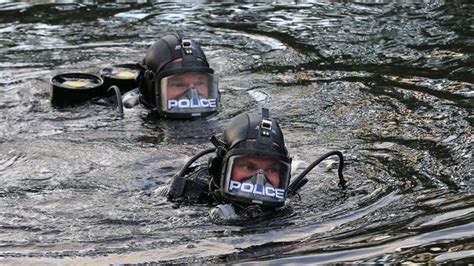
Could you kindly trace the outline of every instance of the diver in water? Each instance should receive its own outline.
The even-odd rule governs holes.
[[[221,140],[214,136],[210,139],[215,147],[202,151],[189,160],[183,167],[172,179],[169,185],[161,187],[156,190],[158,195],[165,196],[171,201],[180,204],[188,204],[205,203],[215,206],[211,213],[211,218],[220,222],[234,222],[243,221],[247,218],[254,218],[268,214],[274,214],[276,210],[281,210],[285,208],[287,198],[298,194],[298,190],[309,181],[304,177],[310,170],[327,157],[334,155],[339,156],[339,185],[344,188],[346,182],[342,176],[343,162],[342,153],[335,151],[327,153],[313,163],[291,182],[291,159],[286,148],[283,134],[277,122],[271,118],[268,109],[263,108],[260,113],[243,113],[232,119],[224,131]],[[194,167],[190,166],[199,158],[209,153],[214,153],[208,164]]]
[[[214,70],[210,67],[203,51],[199,45],[190,39],[186,38],[179,34],[171,34],[163,37],[152,45],[148,50],[142,64],[139,64],[140,70],[140,76],[138,79],[138,89],[133,90],[123,95],[122,100],[123,106],[127,108],[131,108],[139,105],[145,108],[157,111],[160,116],[172,118],[190,118],[208,115],[218,111],[220,104],[220,96],[218,90],[218,83],[217,78],[214,74]]]

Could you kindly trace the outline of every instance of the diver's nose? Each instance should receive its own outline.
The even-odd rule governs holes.
[[[266,176],[264,175],[264,171],[261,169],[260,168],[257,172],[257,175],[256,184],[263,184],[267,183],[265,182],[266,180]]]
[[[197,90],[193,87],[190,87],[189,90],[189,95],[191,99],[197,99],[199,98]]]
[[[199,100],[199,97],[198,92],[195,88],[191,87],[177,97],[179,99],[188,99],[192,101],[194,104],[194,101]]]
[[[188,99],[190,99],[191,103],[194,105],[198,106],[199,104],[199,96],[197,90],[194,88],[190,88],[188,92]]]

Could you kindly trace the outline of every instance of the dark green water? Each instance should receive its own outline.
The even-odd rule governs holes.
[[[149,262],[238,263],[302,264],[333,263],[474,262],[473,100],[474,96],[474,25],[472,0],[454,1],[304,1],[271,3],[219,2],[178,3],[125,1],[116,3],[70,1],[46,4],[34,1],[16,3],[0,1],[0,181],[0,264],[111,264]],[[238,226],[224,226],[211,223],[206,205],[176,208],[154,194],[154,190],[169,179],[190,156],[210,146],[209,137],[220,132],[231,117],[245,111],[256,110],[267,106],[279,120],[294,160],[299,165],[294,175],[328,150],[341,150],[349,161],[344,171],[350,185],[344,193],[337,188],[336,171],[329,162],[310,173],[310,181],[301,192],[302,201],[292,202],[292,214]],[[143,110],[127,109],[122,118],[111,108],[90,103],[63,109],[51,108],[49,97],[49,79],[58,73],[73,72],[97,73],[108,65],[141,61],[149,46],[161,36],[176,30],[184,32],[201,43],[212,66],[219,74],[223,109],[217,116],[190,121],[161,120]]]

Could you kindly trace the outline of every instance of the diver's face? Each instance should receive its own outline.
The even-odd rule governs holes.
[[[281,165],[279,161],[274,159],[257,157],[255,156],[246,156],[237,159],[233,166],[232,173],[232,180],[239,181],[244,181],[256,175],[259,170],[263,171],[268,180],[274,187],[278,187],[280,182],[280,175]]]
[[[187,92],[188,89],[194,88],[197,92],[199,96],[204,98],[208,98],[208,75],[204,73],[185,73],[179,74],[173,76],[169,78],[167,85],[167,100],[175,99],[179,96]]]

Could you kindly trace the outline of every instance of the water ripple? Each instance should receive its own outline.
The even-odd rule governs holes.
[[[374,1],[331,1],[294,3],[198,3],[127,1],[118,3],[73,2],[49,4],[1,2],[0,7],[0,149],[0,172],[3,186],[0,190],[0,262],[10,264],[54,263],[105,264],[150,262],[165,263],[309,263],[432,263],[469,262],[473,243],[472,114],[473,79],[472,54],[472,4],[468,1]],[[308,173],[309,183],[300,191],[301,200],[291,199],[289,211],[269,218],[240,225],[217,225],[209,218],[209,206],[175,206],[153,193],[157,187],[167,183],[183,162],[198,151],[210,147],[209,137],[220,133],[231,117],[267,106],[280,123],[294,161],[293,176],[321,155],[331,150],[341,150],[347,160],[344,173],[349,187],[342,192],[338,187],[334,160],[320,165]],[[91,103],[60,109],[50,106],[49,79],[57,73],[82,72],[98,74],[102,67],[117,63],[140,62],[150,44],[170,31],[181,31],[199,42],[220,79],[222,110],[215,116],[187,121],[169,121],[143,110],[129,109],[120,117],[113,108]]]

